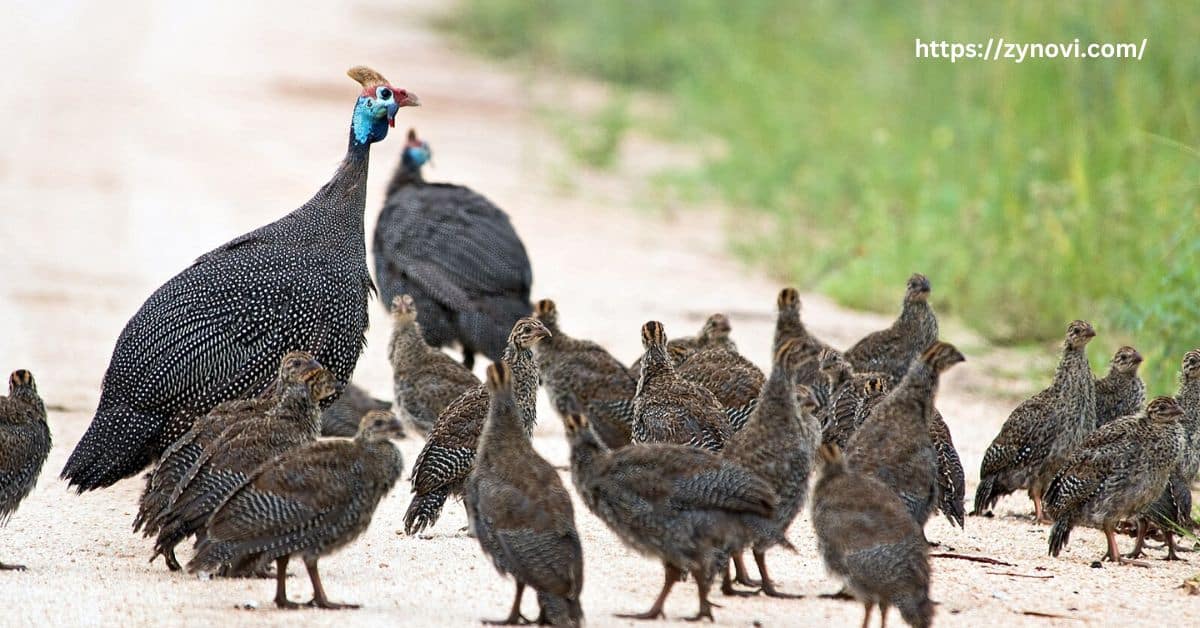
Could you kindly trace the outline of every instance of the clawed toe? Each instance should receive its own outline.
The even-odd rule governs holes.
[[[356,609],[360,608],[360,605],[356,604],[329,602],[314,599],[307,603],[307,606],[327,610],[343,610]]]
[[[666,619],[664,613],[660,610],[653,610],[642,613],[616,614],[615,617],[626,619],[646,620]]]

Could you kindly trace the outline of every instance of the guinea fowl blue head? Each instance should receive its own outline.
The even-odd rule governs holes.
[[[408,132],[407,141],[402,153],[402,165],[405,170],[414,174],[419,174],[421,167],[432,160],[432,152],[428,142],[419,139],[415,130],[410,128]]]
[[[363,90],[357,100],[352,120],[351,131],[351,143],[357,146],[366,146],[385,138],[389,128],[394,126],[394,116],[400,107],[420,105],[416,95],[392,86],[379,73],[360,65],[350,69],[347,74],[363,85]]]

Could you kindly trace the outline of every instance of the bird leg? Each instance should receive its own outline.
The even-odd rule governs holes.
[[[1035,523],[1042,524],[1052,524],[1055,522],[1048,518],[1044,512],[1043,505],[1042,496],[1032,489],[1031,488],[1029,494],[1034,503],[1035,509]]]
[[[743,552],[739,551],[733,555],[733,561],[735,569],[735,578],[736,582],[745,586],[754,587],[759,587],[762,583],[754,580],[749,577],[749,573],[744,561]],[[760,570],[760,577],[762,573]]]
[[[879,605],[881,619],[880,628],[886,628],[887,617],[889,608],[887,604],[881,603]]]
[[[0,571],[12,570],[13,571],[26,571],[26,565],[14,564],[6,564],[0,561]]]
[[[873,603],[869,602],[864,602],[864,616],[861,628],[868,628],[870,619],[872,613],[873,607]]]
[[[1143,519],[1139,519],[1136,523],[1136,539],[1134,549],[1125,557],[1132,559],[1140,558],[1143,554],[1143,550],[1148,526],[1147,522]]]
[[[521,582],[516,582],[516,591],[514,601],[508,617],[502,620],[482,620],[485,625],[512,625],[527,624],[532,623],[527,618],[523,617],[520,611],[525,584]]]
[[[1104,530],[1109,546],[1107,558],[1122,565],[1130,565],[1144,567],[1149,567],[1149,565],[1143,562],[1125,558],[1120,552],[1116,538],[1114,526],[1106,526]]]
[[[758,591],[745,591],[737,589],[732,585],[735,579],[740,583],[743,582],[743,578],[749,580],[748,576],[744,573],[745,567],[739,551],[732,560],[737,574],[736,578],[731,577],[729,562],[727,562],[724,571],[723,569],[721,590],[724,595],[729,596],[738,596],[747,597],[757,595]]]
[[[638,614],[616,614],[619,618],[651,620],[665,617],[662,609],[666,599],[674,585],[679,579],[682,571],[672,565],[664,564],[665,577],[663,586],[653,605],[647,612]]]
[[[320,577],[317,564],[318,558],[314,557],[304,556],[304,562],[309,574],[313,589],[313,599],[309,602],[309,606],[314,606],[323,609],[331,610],[348,609],[355,609],[360,607],[356,604],[335,603],[329,600],[326,595]]]
[[[276,560],[277,580],[276,593],[274,601],[277,607],[284,609],[296,609],[300,605],[289,600],[286,591],[287,565],[289,558],[287,555]]]
[[[163,554],[165,563],[169,570],[173,572],[181,570],[181,566],[176,557],[173,548],[169,548]]]
[[[1179,557],[1176,552],[1176,545],[1173,532],[1164,529],[1165,540],[1166,539],[1165,543],[1168,553],[1164,560],[1171,561],[1187,561],[1184,559]]]
[[[803,595],[786,593],[780,591],[775,588],[774,584],[769,575],[765,561],[765,551],[754,550],[753,552],[756,564],[758,568],[762,582],[761,587],[762,592],[769,597],[789,599],[796,599],[803,598]]]
[[[711,610],[715,605],[710,602],[708,598],[708,594],[711,586],[711,579],[704,569],[698,569],[691,572],[696,581],[698,589],[699,605],[698,613],[694,616],[685,618],[686,621],[693,622],[697,622],[703,619],[707,619],[711,622],[715,621]]]

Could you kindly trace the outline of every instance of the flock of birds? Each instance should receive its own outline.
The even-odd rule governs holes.
[[[663,563],[662,589],[649,610],[629,617],[657,619],[674,584],[691,576],[698,589],[698,618],[713,618],[709,590],[719,573],[724,594],[788,597],[770,577],[765,557],[772,547],[790,548],[787,529],[808,503],[821,557],[867,614],[895,607],[913,627],[932,623],[929,556],[923,525],[937,512],[964,526],[965,474],[946,423],[935,405],[939,377],[965,357],[939,336],[927,277],[916,273],[908,280],[898,320],[841,353],[807,332],[794,288],[779,292],[771,371],[765,374],[738,352],[727,317],[714,313],[695,336],[668,338],[661,322],[642,326],[643,355],[628,369],[599,344],[564,333],[554,301],[529,302],[532,275],[524,247],[504,212],[467,188],[425,182],[420,173],[432,150],[411,130],[374,236],[375,275],[393,321],[389,350],[397,412],[347,383],[364,343],[372,281],[366,265],[363,220],[369,147],[386,136],[399,108],[419,102],[366,67],[348,72],[363,88],[354,109],[348,153],[334,176],[308,203],[281,219],[208,252],[150,296],[117,340],[94,419],[61,473],[79,492],[102,488],[150,468],[133,528],[155,539],[155,551],[172,571],[182,569],[174,549],[191,537],[197,542],[187,570],[215,575],[275,577],[277,606],[295,608],[286,591],[287,562],[298,556],[308,569],[317,608],[346,608],[326,597],[317,560],[358,537],[405,468],[391,440],[413,427],[426,441],[411,470],[412,497],[403,522],[410,535],[435,525],[449,496],[462,498],[473,535],[498,570],[516,580],[515,601],[503,623],[520,623],[524,588],[536,590],[540,624],[582,624],[583,552],[568,491],[554,468],[531,447],[538,388],[544,389],[566,429],[572,483],[582,502],[630,548]],[[1027,489],[1039,520],[1052,522],[1048,548],[1056,557],[1076,525],[1097,528],[1107,535],[1109,560],[1125,562],[1114,537],[1121,525],[1136,531],[1138,556],[1148,534],[1159,534],[1175,559],[1174,535],[1192,530],[1190,488],[1200,462],[1200,350],[1184,356],[1179,395],[1146,401],[1136,350],[1119,349],[1105,378],[1094,378],[1084,351],[1095,330],[1082,320],[1068,328],[1061,361],[1050,386],[1016,408],[985,454],[972,514],[986,514],[1003,495]],[[0,523],[33,488],[51,445],[45,409],[29,371],[17,370],[0,402]],[[476,352],[493,360],[483,383],[470,371]],[[463,347],[463,364],[440,350],[451,343]],[[748,550],[758,569],[754,580],[743,558]]]

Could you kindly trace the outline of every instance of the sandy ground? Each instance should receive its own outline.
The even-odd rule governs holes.
[[[628,361],[639,353],[638,326],[648,318],[664,320],[669,333],[689,333],[713,310],[730,313],[740,347],[765,366],[777,284],[737,265],[721,253],[723,221],[706,212],[669,212],[671,219],[648,217],[635,176],[575,175],[570,193],[551,183],[567,167],[532,112],[530,89],[517,75],[464,53],[425,26],[433,1],[395,7],[366,2],[303,11],[288,3],[129,3],[117,10],[107,3],[50,2],[20,9],[0,27],[0,60],[7,85],[0,94],[0,198],[4,281],[0,285],[0,369],[30,368],[50,407],[55,445],[39,486],[0,535],[0,558],[28,564],[27,573],[0,572],[8,601],[0,624],[157,624],[167,617],[171,623],[465,625],[505,614],[513,586],[498,576],[472,540],[457,532],[466,522],[461,506],[451,502],[429,540],[397,533],[408,498],[407,482],[382,503],[371,529],[352,546],[321,563],[333,599],[364,603],[355,612],[282,612],[270,607],[271,582],[202,581],[147,562],[151,543],[129,533],[141,480],[83,496],[73,496],[56,476],[91,418],[112,343],[127,319],[150,291],[204,251],[299,206],[328,178],[342,155],[355,87],[342,73],[352,64],[367,63],[420,96],[425,107],[400,112],[399,125],[416,125],[434,145],[437,157],[431,178],[471,184],[510,211],[535,263],[536,293],[557,299],[566,331],[601,342]],[[935,559],[933,591],[940,625],[1196,624],[1200,602],[1177,588],[1196,567],[1155,561],[1150,569],[1088,566],[1104,550],[1100,533],[1080,529],[1060,560],[1046,558],[1046,530],[1029,522],[1025,498],[1010,498],[994,520],[969,519],[964,532],[936,518],[927,534],[960,552],[998,557],[1014,565],[999,567],[955,560]],[[851,624],[860,618],[859,606],[815,598],[838,587],[820,565],[806,514],[790,531],[799,554],[771,553],[771,567],[782,588],[809,596],[799,602],[716,598],[719,625]],[[626,625],[612,613],[645,609],[660,581],[660,566],[625,549],[595,517],[576,504],[586,557],[584,604],[591,625]],[[971,361],[948,376],[940,403],[973,477],[984,449],[1013,404],[1011,383],[990,378],[988,364],[1006,360],[949,324],[947,337],[966,348]],[[814,295],[805,295],[805,317],[811,328],[838,346],[888,323],[888,317],[847,312]],[[384,310],[374,303],[370,342],[355,379],[383,397],[390,391]],[[368,204],[368,230],[402,142],[395,137],[375,147]],[[534,444],[551,461],[563,465],[567,454],[559,422],[543,402]],[[696,609],[693,584],[680,585],[665,609],[672,622]],[[673,155],[634,138],[626,164]],[[297,572],[290,581],[293,599],[308,599],[308,580]],[[410,464],[422,443],[412,437],[400,444]]]

